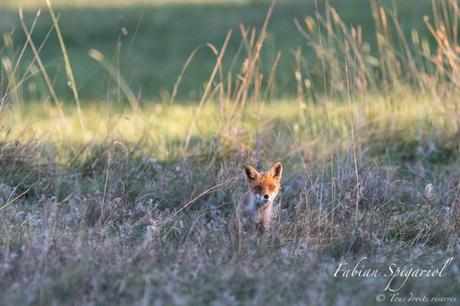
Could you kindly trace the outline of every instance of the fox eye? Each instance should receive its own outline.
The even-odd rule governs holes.
[[[272,191],[276,188],[275,187],[274,185],[270,185],[269,188],[270,191]]]
[[[261,192],[262,191],[262,187],[260,186],[256,186],[255,189],[256,192]]]

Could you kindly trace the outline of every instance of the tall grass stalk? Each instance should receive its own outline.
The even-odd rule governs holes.
[[[84,131],[84,124],[81,109],[79,96],[78,91],[71,64],[61,31],[59,27],[58,20],[56,16],[52,7],[51,0],[46,0],[46,4],[50,13],[53,23],[54,29],[55,29],[63,55],[64,59],[65,69],[68,81],[73,93],[75,100],[79,117],[81,127]]]
[[[19,18],[24,32],[27,38],[28,43],[32,50],[36,61],[40,68],[40,70],[47,85],[49,91],[54,101],[60,116],[64,123],[65,118],[62,109],[62,104],[57,96],[51,81],[46,70],[45,66],[42,61],[40,57],[39,53],[31,37],[31,33],[28,29],[26,24],[24,20],[24,13],[21,7],[19,10]]]

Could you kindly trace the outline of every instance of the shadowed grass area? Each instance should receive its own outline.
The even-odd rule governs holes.
[[[250,27],[260,28],[270,1],[251,1],[242,3],[227,2],[216,4],[195,2],[178,5],[162,2],[158,4],[119,7],[109,4],[93,7],[83,5],[74,7],[58,6],[56,10],[60,17],[59,22],[69,54],[81,97],[86,100],[117,99],[116,86],[103,68],[88,56],[88,51],[93,48],[101,51],[117,67],[139,97],[149,99],[168,99],[183,64],[195,48],[201,47],[184,76],[178,94],[184,100],[195,100],[199,97],[215,63],[215,55],[205,44],[210,43],[220,49],[227,32],[231,29],[233,33],[224,63],[226,70],[231,66],[241,44],[240,24]],[[299,47],[311,65],[315,66],[313,46],[306,42],[294,24],[294,17],[302,23],[305,15],[315,16],[316,12],[314,1],[279,1],[270,24],[260,67],[265,74],[269,74],[278,50],[282,53],[276,78],[277,95],[294,97],[296,83],[293,68],[295,64],[293,53]],[[330,1],[347,25],[367,25],[361,29],[364,40],[369,41],[375,54],[375,33],[369,0],[353,0],[352,2]],[[60,47],[53,33],[40,53],[48,69],[59,96],[68,100],[72,98],[72,92],[67,85]],[[422,19],[423,15],[432,15],[430,0],[396,1],[401,26],[408,36],[413,28],[420,32],[421,37],[429,36]],[[5,33],[15,27],[13,38],[14,44],[3,51],[3,55],[13,57],[14,51],[26,41],[18,21],[17,12],[13,9],[3,9],[0,13],[0,33]],[[48,96],[48,89],[38,75],[28,81],[22,90],[23,99],[42,100]],[[37,46],[41,43],[53,24],[45,8],[38,20],[33,37]],[[244,49],[237,59],[234,74],[238,71],[245,58]],[[26,15],[30,25],[36,10],[30,8]],[[325,11],[325,3],[321,0],[318,5],[321,14]],[[24,65],[29,65],[31,55],[30,51],[24,61]],[[390,1],[383,2],[391,7]]]
[[[176,5],[193,4],[197,5],[210,3],[219,4],[231,3],[236,4],[247,4],[253,2],[268,2],[264,0],[212,0],[214,1],[208,0],[101,0],[96,3],[89,0],[75,0],[71,1],[67,0],[52,0],[53,5],[58,6],[77,7],[81,6],[88,7],[97,7],[118,6],[123,7],[137,5],[155,6],[168,5]],[[45,0],[21,0],[21,6],[28,8],[44,7]],[[13,0],[4,0],[3,4],[7,7],[18,7],[18,2]]]

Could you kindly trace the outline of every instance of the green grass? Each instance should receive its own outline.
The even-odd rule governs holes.
[[[121,74],[129,83],[136,95],[148,100],[168,100],[184,62],[195,48],[202,46],[183,78],[178,95],[184,100],[195,100],[199,97],[215,63],[215,57],[210,49],[203,46],[208,42],[220,49],[227,31],[231,29],[233,33],[224,63],[225,67],[229,67],[241,43],[240,22],[246,26],[260,28],[265,16],[270,1],[249,1],[243,3],[227,2],[216,4],[193,2],[179,5],[163,2],[153,5],[135,4],[125,7],[111,6],[91,7],[84,2],[76,7],[60,6],[56,9],[60,16],[60,24],[82,99],[96,101],[105,100],[114,86],[104,69],[88,56],[89,49],[94,48],[100,51],[117,66],[118,61]],[[301,20],[307,15],[316,16],[314,1],[279,1],[274,12],[269,28],[269,33],[263,53],[261,68],[268,76],[278,50],[282,53],[276,80],[279,96],[293,96],[295,92],[295,80],[293,69],[295,62],[292,51],[301,48],[306,59],[313,59],[314,51],[294,25],[294,18]],[[375,54],[375,34],[369,0],[353,0],[353,2],[331,1],[347,25],[363,25],[363,38],[370,42]],[[62,56],[57,38],[52,34],[41,53],[60,97],[70,100],[73,96],[66,82]],[[422,19],[423,15],[431,15],[431,2],[423,0],[397,1],[399,18],[403,28],[408,36],[412,29],[418,30],[422,37],[428,34]],[[15,9],[6,8],[0,11],[0,33],[5,33],[14,27],[15,50],[25,42]],[[39,100],[47,97],[48,91],[38,75],[25,84],[22,94],[24,99]],[[52,25],[47,9],[42,9],[42,13],[33,36],[38,46]],[[36,10],[29,8],[27,14],[30,25]],[[244,57],[240,54],[235,71],[239,68]],[[319,10],[324,12],[324,2],[319,1]],[[121,28],[125,28],[127,35],[122,35]],[[28,64],[30,60],[29,55],[23,63]],[[120,48],[119,56],[116,50],[119,42]]]

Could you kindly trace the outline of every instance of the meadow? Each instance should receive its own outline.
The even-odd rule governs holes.
[[[224,71],[236,70],[244,58],[241,47],[240,23],[249,28],[254,27],[258,29],[262,26],[270,1],[205,1],[201,0],[183,1],[158,0],[152,1],[92,1],[84,0],[70,1],[54,1],[59,18],[61,31],[72,63],[81,98],[90,101],[107,101],[107,92],[113,87],[104,69],[88,56],[89,49],[96,49],[107,57],[130,85],[134,93],[144,101],[169,101],[175,83],[187,58],[198,48],[182,80],[178,95],[185,102],[198,101],[215,63],[214,51],[206,46],[207,42],[218,48],[222,45],[228,31],[233,30],[223,61]],[[325,1],[315,5],[314,1],[289,1],[279,1],[271,19],[269,31],[262,52],[259,67],[268,77],[279,51],[281,55],[275,76],[278,97],[295,97],[295,76],[292,68],[296,63],[293,53],[299,48],[304,50],[304,55],[311,63],[315,59],[308,44],[295,25],[294,18],[302,23],[306,15],[315,17],[316,7],[322,14],[325,9]],[[52,22],[43,0],[24,1],[25,18],[30,27],[38,10],[41,6],[41,16],[36,22],[35,29],[32,34],[37,47],[43,44],[40,54],[53,80],[54,89],[62,100],[73,100],[73,93],[67,85],[60,46],[54,31],[47,35],[51,28]],[[366,25],[361,28],[363,37],[368,41],[375,55],[376,49],[374,24],[371,12],[371,2],[366,0],[330,1],[346,25]],[[432,16],[431,1],[427,0],[396,1],[401,28],[408,37],[414,28],[431,43],[435,43],[423,21],[423,15]],[[27,40],[18,19],[18,1],[4,0],[3,9],[0,2],[0,33],[5,34],[11,33],[12,46],[5,45],[3,53],[12,57]],[[41,101],[49,96],[49,89],[39,78],[35,78],[34,86],[22,86],[22,99]],[[33,55],[29,47],[24,53],[25,63],[29,63]],[[354,7],[362,8],[363,14],[356,14]],[[391,1],[383,1],[386,6],[391,7]]]
[[[459,9],[457,1],[397,1],[352,1],[362,12],[341,1],[280,1],[272,7],[268,1],[245,1],[210,3],[206,1],[132,1],[92,4],[85,0],[71,2],[55,1],[54,11],[34,1],[24,1],[24,14],[18,14],[16,1],[6,1],[0,14],[0,28],[4,34],[1,49],[0,122],[0,305],[381,305],[408,304],[407,297],[428,297],[417,305],[458,305],[460,233],[459,101],[460,79]],[[242,168],[246,162],[266,170],[276,159],[284,163],[282,190],[277,202],[274,226],[281,240],[275,242],[269,234],[236,231],[230,225],[239,196],[247,189]],[[391,264],[422,269],[440,268],[451,256],[453,260],[441,277],[397,277],[391,280],[383,275]],[[378,277],[334,277],[340,264],[353,265],[363,259],[365,266],[383,271]],[[384,289],[388,286],[402,289],[392,292]]]

